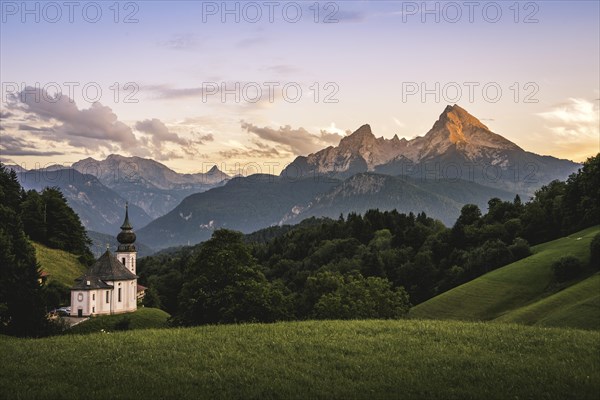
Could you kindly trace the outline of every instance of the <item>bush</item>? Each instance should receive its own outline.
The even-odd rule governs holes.
[[[600,233],[599,233],[594,236],[594,237],[591,242],[590,247],[590,266],[595,270],[600,270]]]
[[[525,239],[518,237],[513,241],[513,244],[508,247],[512,255],[514,261],[516,261],[529,256],[531,252],[529,244]]]
[[[559,282],[564,282],[572,279],[578,276],[583,270],[583,266],[580,260],[576,258],[571,256],[566,256],[568,257],[563,257],[554,263],[552,266],[555,278]]]

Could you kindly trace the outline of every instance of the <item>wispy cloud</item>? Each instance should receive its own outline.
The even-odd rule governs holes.
[[[199,47],[201,41],[195,34],[189,33],[182,33],[180,34],[174,34],[168,39],[159,43],[159,45],[165,48],[173,50],[182,50],[195,49]]]
[[[4,156],[48,156],[61,155],[65,154],[64,152],[43,150],[38,148],[35,143],[26,140],[9,134],[2,134],[2,139],[0,142],[0,153]]]
[[[585,137],[593,137],[598,138],[600,127],[600,111],[597,103],[583,99],[571,98],[566,102],[555,106],[549,111],[537,114],[551,124],[549,127],[553,132],[563,137],[574,139]]]
[[[569,154],[575,159],[582,162],[586,157],[599,151],[600,129],[600,109],[597,101],[589,101],[585,99],[577,98],[569,98],[566,102],[556,105],[548,111],[536,114],[547,122],[547,128],[553,135],[552,142],[559,152]]]
[[[280,144],[286,147],[289,151],[295,155],[305,155],[314,152],[331,145],[337,145],[342,137],[336,133],[331,133],[322,129],[319,134],[313,134],[301,127],[297,129],[293,129],[290,125],[283,126],[277,129],[266,127],[259,127],[242,120],[241,125],[242,129],[257,136],[261,139]]]
[[[138,135],[130,126],[119,120],[111,108],[95,102],[87,109],[79,109],[73,100],[64,94],[60,97],[52,97],[42,89],[26,88],[26,91],[11,96],[8,106],[17,115],[15,119],[29,122],[14,124],[9,128],[13,136],[2,135],[2,152],[8,155],[38,155],[42,156],[58,155],[79,150],[86,152],[109,153],[117,152],[165,160],[190,156],[196,156],[199,152],[199,146],[214,140],[213,133],[198,133],[185,126],[180,129],[175,125],[172,130],[162,121],[156,118],[139,121],[133,125]],[[47,143],[61,143],[65,152],[47,151]],[[29,135],[30,141],[14,136],[15,132]]]

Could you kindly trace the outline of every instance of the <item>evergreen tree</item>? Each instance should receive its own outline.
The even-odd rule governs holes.
[[[14,172],[8,172],[0,163],[0,332],[17,336],[41,336],[47,332],[48,325],[42,288],[39,282],[39,269],[36,261],[34,249],[29,243],[23,231],[20,215],[20,202],[22,190]]]

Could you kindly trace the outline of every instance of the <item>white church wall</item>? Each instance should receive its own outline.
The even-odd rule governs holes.
[[[90,313],[91,308],[90,305],[90,298],[89,291],[80,291],[71,291],[71,316],[78,316],[79,312],[78,310],[82,309],[82,315],[87,317]]]
[[[136,253],[134,252],[119,252],[115,253],[116,258],[130,271],[135,274],[136,272]]]

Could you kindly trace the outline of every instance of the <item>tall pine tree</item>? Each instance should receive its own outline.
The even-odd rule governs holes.
[[[24,233],[20,216],[22,189],[13,170],[8,172],[0,163],[0,332],[17,336],[27,336],[34,337],[43,335],[47,332],[48,324],[46,317],[43,290],[39,282],[39,268],[36,261],[35,252]]]

